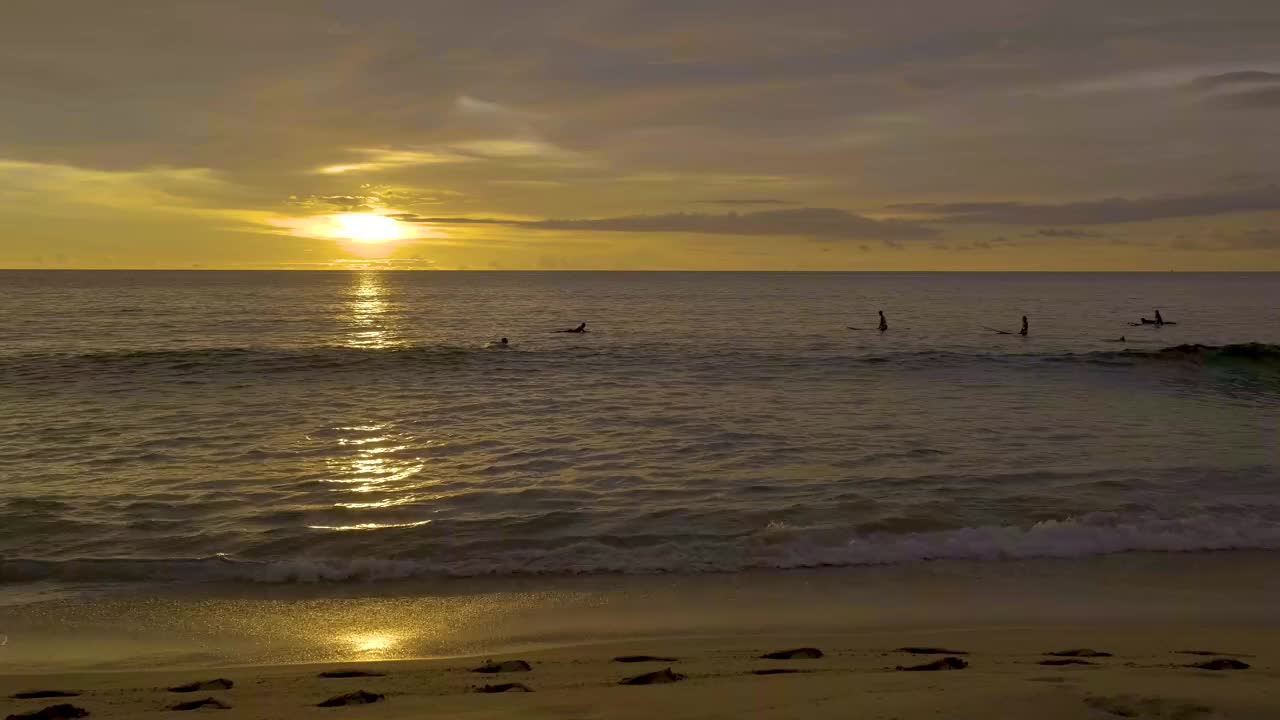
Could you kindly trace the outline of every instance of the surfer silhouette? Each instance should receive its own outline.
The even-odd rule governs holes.
[[[1178,323],[1170,321],[1165,321],[1160,311],[1156,308],[1154,320],[1145,317],[1141,317],[1139,322],[1135,323],[1128,323],[1132,326],[1138,326],[1147,325],[1157,327],[1162,327],[1166,325],[1174,325]]]
[[[1022,325],[1021,329],[1019,333],[1021,336],[1025,337],[1029,334],[1028,318],[1024,315],[1022,318]]]
[[[555,332],[568,333],[582,333],[586,332],[586,323],[582,322],[577,327],[570,329],[566,329],[557,331]]]
[[[888,327],[887,321],[885,317],[883,310],[878,311],[879,315],[879,322],[878,329],[881,333],[887,331]]]

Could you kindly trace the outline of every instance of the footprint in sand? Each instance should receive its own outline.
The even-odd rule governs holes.
[[[967,668],[968,664],[965,660],[955,657],[945,657],[930,663],[913,666],[897,666],[895,669],[899,671],[936,671],[959,670]]]
[[[334,707],[375,703],[384,700],[385,696],[381,694],[370,693],[362,690],[330,698],[318,704],[317,707]]]
[[[1079,648],[1043,653],[1046,655],[1058,657],[1088,657],[1092,658],[1101,657],[1113,657],[1112,653],[1088,648]]]
[[[202,691],[231,689],[234,685],[233,681],[223,678],[218,678],[211,680],[194,682],[189,684],[167,688],[171,692],[184,693]]]
[[[504,683],[500,684],[487,684],[481,687],[476,688],[474,692],[481,693],[502,693],[511,691],[526,692],[534,692],[531,688],[521,683]]]
[[[1193,668],[1218,671],[1225,670],[1241,670],[1248,669],[1252,666],[1242,661],[1228,658],[1218,658],[1207,662],[1196,663],[1186,666]]]
[[[686,679],[686,676],[678,673],[674,673],[669,667],[660,671],[647,673],[623,679],[618,683],[621,685],[647,685],[654,684],[673,683]]]
[[[496,663],[488,661],[483,665],[472,670],[473,672],[482,673],[528,672],[532,670],[531,664],[523,660],[509,660]]]
[[[804,647],[787,650],[771,652],[758,656],[762,659],[784,660],[797,659],[819,659],[825,656],[821,649],[810,647]]]
[[[83,708],[67,704],[60,704],[46,707],[36,712],[21,714],[12,714],[7,716],[6,720],[71,720],[88,716],[89,712]]]

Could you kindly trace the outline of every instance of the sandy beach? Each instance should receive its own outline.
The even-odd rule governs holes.
[[[1180,718],[1262,719],[1280,716],[1280,625],[1273,557],[1268,553],[1114,556],[1083,562],[938,563],[904,567],[687,577],[615,577],[478,580],[440,585],[387,584],[161,589],[57,597],[46,593],[0,607],[10,643],[0,650],[0,691],[6,716],[67,704],[104,719],[175,715],[174,705],[211,699],[227,709],[199,708],[226,718],[342,717],[769,718]],[[373,703],[318,708],[329,699],[360,692],[380,697]],[[822,657],[766,659],[763,654],[815,647]],[[507,672],[475,672],[488,662],[525,661]],[[621,680],[658,672],[656,686],[625,686]],[[75,696],[14,699],[13,695],[40,691],[75,692]],[[899,670],[940,661],[947,670]],[[510,685],[504,692],[478,693],[481,687]],[[194,683],[200,688],[187,693],[167,689]],[[653,660],[618,662],[624,656],[652,656]],[[1214,660],[1223,670],[1191,667]]]
[[[1280,710],[1280,666],[1273,657],[1280,635],[1275,629],[1151,627],[1138,630],[1080,626],[876,632],[819,637],[807,636],[714,637],[575,647],[520,655],[532,670],[490,674],[474,672],[487,658],[231,668],[216,671],[162,671],[0,677],[4,696],[41,690],[77,692],[75,698],[6,700],[7,711],[18,715],[65,702],[89,711],[91,717],[124,718],[174,714],[173,705],[209,697],[230,708],[217,714],[227,718],[329,717],[736,718],[862,717],[867,718],[1275,718]],[[651,687],[619,685],[620,680],[669,668],[680,680]],[[960,670],[909,673],[895,668],[930,663],[946,657],[956,657],[968,665]],[[824,657],[772,661],[758,657],[766,653],[806,646],[821,648]],[[380,697],[374,704],[321,708],[319,703],[360,690]],[[176,693],[165,688],[219,678],[231,680],[232,688]],[[1214,671],[1187,666],[1219,658],[1234,658],[1248,665],[1248,669]],[[1112,654],[1106,657],[1053,657],[1047,653],[1083,649]],[[622,663],[614,657],[657,654],[662,660]],[[325,678],[320,673],[339,671],[373,673],[367,677]],[[898,649],[908,645],[950,653],[910,654]],[[502,693],[480,693],[479,688],[518,684]]]

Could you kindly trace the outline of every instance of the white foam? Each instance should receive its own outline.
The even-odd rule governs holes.
[[[1127,517],[1100,513],[1024,526],[996,526],[904,534],[877,533],[838,543],[821,542],[801,529],[772,522],[759,536],[687,543],[663,543],[640,548],[624,548],[596,540],[579,540],[554,549],[538,548],[507,550],[495,555],[453,553],[448,562],[377,558],[296,558],[262,562],[221,558],[135,561],[125,559],[52,562],[8,561],[0,564],[0,580],[57,579],[111,581],[247,581],[269,583],[316,583],[354,580],[373,581],[438,576],[623,573],[627,574],[735,572],[744,570],[889,565],[930,561],[995,561],[1035,558],[1075,558],[1129,552],[1189,552],[1280,549],[1280,523],[1259,518],[1203,516],[1189,518]]]

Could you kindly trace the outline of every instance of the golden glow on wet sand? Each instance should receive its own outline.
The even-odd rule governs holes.
[[[363,655],[381,656],[394,648],[401,643],[401,636],[385,632],[356,632],[342,635],[339,639],[349,647],[351,651]]]

